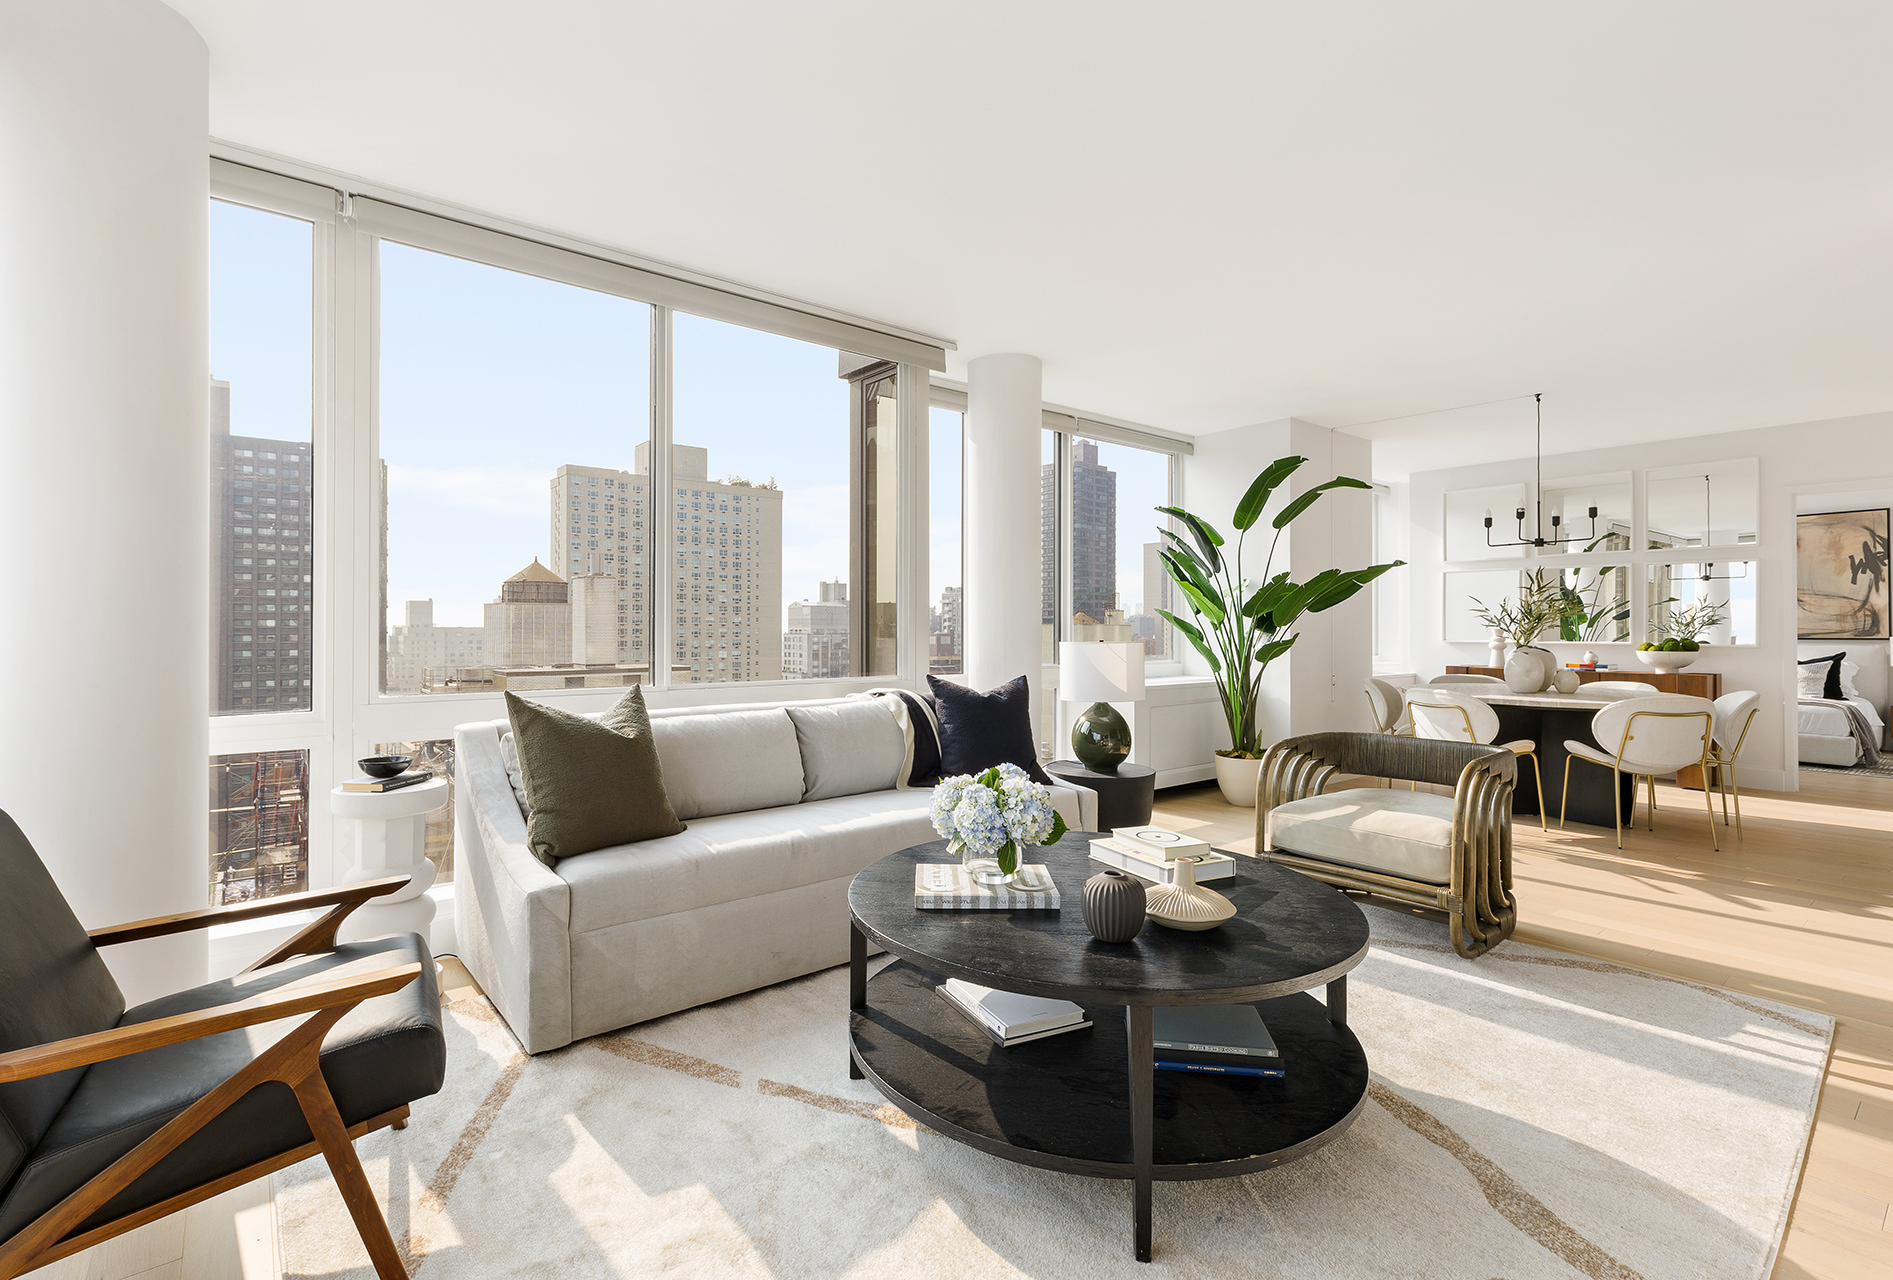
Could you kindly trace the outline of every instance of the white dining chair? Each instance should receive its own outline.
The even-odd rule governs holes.
[[[1704,798],[1709,815],[1713,849],[1720,849],[1714,826],[1714,803],[1706,785],[1716,707],[1710,700],[1686,695],[1658,694],[1624,699],[1598,711],[1592,720],[1592,734],[1599,746],[1567,739],[1564,796],[1568,798],[1571,763],[1581,761],[1611,770],[1617,842],[1621,850],[1625,823],[1617,774],[1632,776],[1631,824],[1634,820],[1636,779],[1648,782],[1648,827],[1654,831],[1655,776],[1693,765],[1705,768]],[[1564,804],[1561,800],[1561,831],[1565,825]]]
[[[1416,738],[1483,744],[1493,743],[1499,732],[1501,722],[1493,708],[1476,697],[1429,686],[1408,690],[1405,705]],[[1533,764],[1542,828],[1549,830],[1543,797],[1541,769],[1534,739],[1521,739],[1497,744],[1517,756],[1530,758]]]
[[[1428,680],[1428,685],[1504,685],[1504,680],[1497,677],[1473,674],[1445,674]]]
[[[1385,735],[1410,736],[1411,733],[1401,689],[1389,682],[1376,677],[1368,677],[1365,681],[1365,688],[1376,732]]]
[[[1735,766],[1750,727],[1759,709],[1760,693],[1753,691],[1739,691],[1724,695],[1714,701],[1715,722],[1710,760],[1715,766],[1722,791],[1724,824],[1729,825],[1728,812],[1731,792],[1734,797],[1735,827],[1739,841],[1743,838],[1738,785],[1735,776]]]

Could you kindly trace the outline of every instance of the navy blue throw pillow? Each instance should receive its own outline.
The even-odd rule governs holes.
[[[985,694],[931,675],[927,676],[937,713],[940,742],[940,776],[975,775],[1005,762],[1023,769],[1034,782],[1050,785],[1052,781],[1039,766],[1031,727],[1029,686],[1023,674]]]
[[[1840,666],[1847,656],[1844,651],[1830,656],[1799,660],[1797,665],[1813,666],[1819,664],[1829,664],[1825,676],[1822,697],[1826,699],[1841,700],[1844,696],[1840,680]]]

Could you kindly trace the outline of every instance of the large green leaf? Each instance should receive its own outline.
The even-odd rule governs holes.
[[[1220,600],[1220,592],[1211,577],[1193,560],[1183,558],[1170,551],[1160,552],[1159,559],[1170,571],[1172,579],[1180,586],[1190,586],[1209,599]],[[1220,619],[1221,611],[1220,604],[1217,611]]]
[[[1350,598],[1366,585],[1391,569],[1403,565],[1404,561],[1396,561],[1340,574],[1336,581],[1311,598],[1307,606],[1307,612],[1316,613],[1328,610]]]
[[[1287,572],[1283,572],[1256,588],[1242,607],[1243,616],[1258,619],[1274,610],[1286,594],[1293,589]]]
[[[1311,506],[1324,492],[1339,488],[1353,488],[1366,489],[1371,487],[1367,482],[1347,477],[1338,477],[1314,487],[1303,493],[1288,504],[1277,514],[1272,523],[1272,527],[1277,530],[1284,528]]]
[[[1158,613],[1180,630],[1204,658],[1214,674],[1220,676],[1222,672],[1222,663],[1205,641],[1200,631],[1177,616],[1166,610],[1159,609]]]
[[[1194,537],[1202,557],[1213,573],[1220,570],[1222,562],[1218,548],[1224,544],[1224,539],[1216,529],[1201,518],[1179,507],[1157,507],[1158,511],[1182,520]]]
[[[1290,455],[1277,460],[1262,472],[1251,485],[1236,507],[1232,523],[1237,530],[1246,531],[1252,527],[1266,506],[1274,491],[1280,483],[1307,461],[1306,457]]]
[[[1197,614],[1207,619],[1211,626],[1220,626],[1225,616],[1224,610],[1217,598],[1200,590],[1192,583],[1186,581],[1177,583],[1178,588],[1183,592]]]
[[[1291,649],[1299,638],[1299,632],[1284,639],[1267,642],[1258,647],[1251,660],[1257,665],[1264,668]]]

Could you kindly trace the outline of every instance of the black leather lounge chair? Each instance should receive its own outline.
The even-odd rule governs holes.
[[[425,941],[412,933],[338,945],[335,928],[357,906],[406,882],[399,877],[85,931],[19,827],[0,811],[0,1280],[16,1276],[308,1157],[325,1156],[381,1279],[407,1276],[351,1141],[382,1126],[405,1127],[410,1103],[438,1091],[444,1079],[445,1045],[434,965]],[[330,909],[243,974],[129,1008],[99,953],[100,947],[313,907]]]

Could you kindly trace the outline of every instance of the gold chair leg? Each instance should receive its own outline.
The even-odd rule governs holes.
[[[1707,784],[1707,776],[1705,771],[1704,786],[1704,795],[1709,827],[1712,838],[1712,850],[1719,852],[1719,836],[1715,829],[1715,813],[1714,800],[1709,792]],[[1705,765],[1705,770],[1709,767]]]
[[[1575,757],[1567,755],[1566,766],[1564,772],[1564,787],[1561,797],[1560,822],[1560,831],[1566,830],[1566,814],[1568,807],[1569,782],[1571,765]]]
[[[1733,766],[1728,769],[1729,777],[1729,785],[1734,797],[1735,826],[1739,842],[1744,839],[1740,806],[1739,786],[1734,777]]]
[[[1619,850],[1623,849],[1623,821],[1621,791],[1618,779],[1618,770],[1613,766],[1610,780],[1613,797],[1617,844]],[[1632,818],[1634,821],[1635,787],[1635,778],[1633,774]]]
[[[1654,833],[1654,817],[1656,810],[1656,798],[1654,774],[1646,775],[1648,799],[1646,816],[1648,829]]]
[[[1534,769],[1534,777],[1541,820],[1541,830],[1548,831],[1548,819],[1542,789],[1542,773],[1539,760],[1535,752],[1524,752],[1523,755],[1529,757],[1532,761]]]

